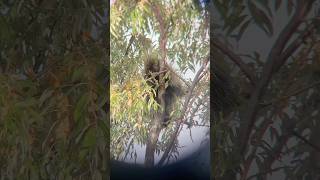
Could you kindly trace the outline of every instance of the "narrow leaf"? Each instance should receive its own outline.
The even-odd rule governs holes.
[[[239,16],[235,18],[234,19],[231,23],[227,32],[227,34],[231,34],[237,27],[239,27],[240,24],[244,21],[247,16],[248,15],[241,15],[243,16]]]
[[[251,23],[251,19],[248,20],[241,25],[238,35],[238,42],[240,40],[243,34],[247,28],[250,23]]]
[[[269,0],[259,0],[257,1],[260,5],[261,3],[261,5],[268,13],[271,18],[272,16],[272,12],[270,7],[269,6]]]
[[[277,11],[281,5],[282,1],[283,0],[275,0],[275,10]]]
[[[249,9],[251,13],[253,18],[257,25],[267,33],[267,35],[271,36],[273,33],[273,26],[271,21],[268,17],[263,10],[259,9],[252,1],[248,1],[248,3]]]

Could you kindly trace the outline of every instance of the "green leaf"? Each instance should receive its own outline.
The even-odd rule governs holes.
[[[251,22],[251,19],[248,20],[241,25],[238,35],[237,40],[239,41],[241,38],[243,34]]]
[[[249,9],[255,22],[260,28],[266,32],[266,34],[270,36],[273,35],[273,26],[271,21],[268,17],[263,10],[260,9],[250,0],[248,2]]]
[[[51,97],[54,91],[50,89],[46,89],[41,95],[39,101],[39,107],[41,107],[46,100],[50,97]]]
[[[30,97],[28,98],[27,98],[23,101],[18,102],[16,103],[16,107],[23,108],[25,108],[36,105],[38,102],[35,98]]]
[[[75,107],[74,114],[74,119],[77,121],[82,118],[83,118],[83,114],[86,112],[86,108],[88,103],[88,93],[84,93],[80,98],[77,103]]]
[[[98,126],[100,130],[101,132],[102,130],[102,133],[106,139],[107,138],[109,137],[109,129],[107,125],[104,121],[105,120],[101,119],[99,120],[98,121]]]
[[[83,77],[87,68],[82,66],[82,67],[77,68],[73,71],[72,78],[71,78],[73,82],[82,80]]]
[[[108,95],[105,93],[104,93],[100,99],[99,97],[98,107],[102,108],[107,102],[109,99]]]
[[[83,138],[82,146],[85,147],[91,147],[95,145],[96,143],[97,138],[96,137],[96,129],[92,128],[89,128],[85,135],[84,140]]]
[[[247,16],[248,15],[244,15],[240,16],[235,16],[234,20],[230,22],[230,25],[228,30],[227,33],[228,34],[232,33],[245,19]]]
[[[257,0],[258,3],[261,4],[261,5],[268,13],[271,18],[272,16],[272,12],[270,7],[269,6],[269,0]]]

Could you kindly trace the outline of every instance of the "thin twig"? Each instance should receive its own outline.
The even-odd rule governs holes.
[[[315,150],[318,152],[320,152],[320,147],[314,144],[305,138],[295,131],[293,130],[291,130],[291,133],[296,137],[301,140],[306,144],[310,146]]]
[[[255,174],[247,178],[247,180],[248,180],[258,177],[262,175],[265,175],[273,172],[278,171],[282,169],[287,169],[291,167],[288,166],[281,166],[283,167],[279,167],[265,171]]]
[[[306,87],[300,89],[296,91],[291,94],[281,97],[277,99],[272,100],[269,102],[263,103],[259,105],[263,106],[266,106],[274,104],[283,100],[289,99],[289,98],[300,94],[310,89],[315,87],[316,86],[320,85],[320,81],[314,83],[310,85],[309,85]]]

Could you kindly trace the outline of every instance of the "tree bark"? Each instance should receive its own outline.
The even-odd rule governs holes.
[[[151,122],[150,135],[148,138],[146,146],[145,161],[145,166],[148,167],[153,167],[154,165],[154,153],[156,149],[157,144],[159,135],[162,128],[161,127],[161,114],[162,114],[161,112],[157,112],[153,117],[156,119]]]
[[[163,115],[165,108],[164,109],[165,105],[164,97],[165,87],[163,81],[162,83],[163,75],[164,74],[160,74],[160,85],[158,95],[160,102],[159,102],[161,109],[153,113],[151,113],[151,118],[150,131],[150,135],[147,140],[145,158],[145,167],[153,167],[154,165],[154,153],[156,149],[159,135],[162,129],[164,120],[163,119]],[[163,63],[161,69],[162,70],[163,68]]]

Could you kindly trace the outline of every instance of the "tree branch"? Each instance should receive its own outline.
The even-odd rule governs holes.
[[[311,147],[318,152],[320,152],[320,147],[314,144],[308,140],[298,133],[296,131],[292,130],[291,131],[291,132],[294,136],[303,141],[303,142]]]
[[[145,163],[144,163],[146,167],[153,167],[154,165],[154,152],[155,152],[158,139],[160,133],[162,128],[162,111],[155,113],[155,117],[151,124],[149,133],[150,135],[147,140],[146,147],[145,159]],[[166,51],[167,33],[165,29],[165,23],[159,7],[156,3],[154,5],[150,7],[153,9],[155,17],[159,23],[160,35],[160,47],[162,58],[162,60],[160,64],[160,71],[164,71],[165,62],[166,56]],[[160,78],[159,97],[164,97],[162,95],[164,92],[165,87],[165,83],[163,81],[163,74],[160,74],[159,80]],[[160,103],[161,107],[164,107],[164,99],[160,98]]]
[[[240,69],[243,72],[253,85],[256,83],[256,79],[257,79],[253,73],[251,72],[253,72],[243,61],[240,56],[237,55],[231,50],[222,43],[217,39],[215,39],[211,41],[212,44],[223,53],[229,57]]]
[[[302,45],[305,39],[311,35],[315,27],[316,26],[312,23],[313,24],[308,25],[306,29],[298,36],[282,54],[280,58],[279,63],[278,62],[275,69],[279,69],[290,56]]]
[[[205,68],[206,67],[208,62],[209,62],[209,56],[204,62],[203,64],[197,73],[193,81],[191,86],[188,91],[188,93],[186,97],[186,99],[183,105],[183,108],[181,117],[178,118],[179,121],[176,122],[178,122],[175,130],[171,136],[167,147],[165,151],[158,164],[158,166],[161,166],[165,161],[172,149],[178,135],[179,130],[182,123],[184,123],[183,119],[186,114],[187,109],[189,104],[189,102],[192,96],[193,91],[195,87],[199,81],[200,80],[200,76],[202,72]]]
[[[286,44],[291,38],[296,31],[303,20],[308,13],[311,7],[315,0],[309,0],[305,1],[299,0],[297,5],[295,13],[289,22],[281,32],[270,52],[266,63],[263,69],[262,75],[254,92],[249,101],[246,111],[241,117],[240,138],[239,144],[240,146],[240,153],[243,154],[246,150],[246,146],[250,136],[253,127],[255,122],[255,118],[259,107],[258,105],[261,98],[264,95],[266,87],[267,87],[272,76],[275,73],[280,69],[281,65],[285,63],[287,59],[281,58],[281,54]],[[279,64],[276,66],[277,62]]]
[[[278,98],[280,99],[275,99],[269,102],[261,104],[259,105],[266,106],[271,105],[282,100],[285,100],[293,96],[299,95],[299,94],[304,92],[310,89],[315,87],[316,86],[320,85],[320,81],[318,81],[314,83],[309,85],[294,92],[286,96],[282,97]]]

